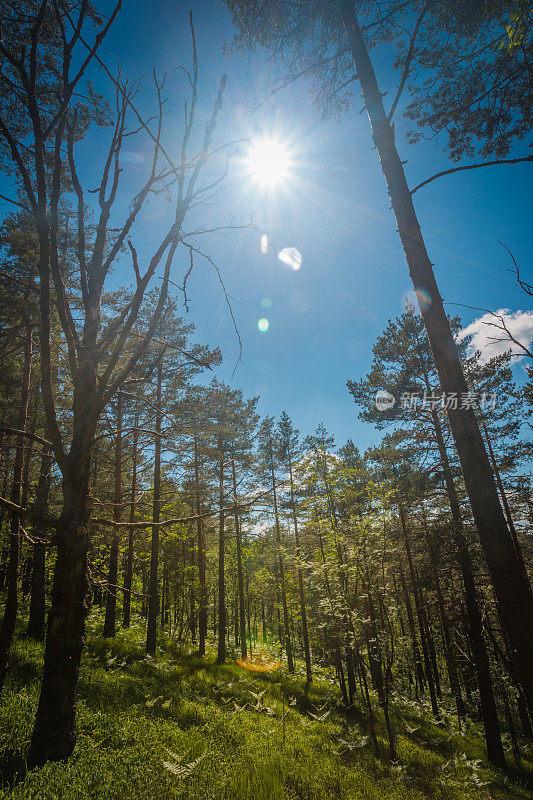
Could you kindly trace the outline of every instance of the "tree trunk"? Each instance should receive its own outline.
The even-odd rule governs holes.
[[[493,470],[509,529],[514,545],[517,556],[522,566],[523,571],[527,580],[527,571],[517,533],[514,523],[504,487],[502,482],[500,473],[493,450],[491,440],[485,422],[481,421]]]
[[[488,654],[484,638],[482,616],[479,606],[472,560],[463,525],[460,507],[439,419],[436,410],[432,410],[432,415],[436,438],[442,465],[444,480],[453,522],[453,533],[458,552],[459,565],[463,581],[469,636],[476,673],[480,698],[480,705],[484,728],[488,757],[491,762],[499,766],[505,767],[505,756],[503,748]],[[425,375],[426,385],[429,389],[429,378]]]
[[[199,582],[199,599],[198,603],[199,611],[198,629],[199,633],[199,654],[201,657],[205,656],[205,644],[207,632],[207,603],[206,580],[206,558],[204,528],[202,519],[198,516],[197,523],[198,570]],[[201,502],[199,478],[198,445],[197,438],[194,436],[195,480],[196,510],[197,515],[201,514]]]
[[[447,395],[464,396],[468,389],[459,358],[424,242],[401,160],[396,148],[393,129],[385,113],[382,97],[352,2],[348,0],[339,0],[340,13],[347,32],[349,45],[371,125],[373,140],[379,155],[411,277],[417,295],[442,390]],[[530,711],[533,711],[533,639],[530,628],[533,617],[533,594],[516,553],[501,506],[494,477],[473,408],[462,408],[459,402],[457,409],[447,408],[449,419],[476,525],[495,591],[501,623],[507,634],[513,656]]]
[[[129,628],[131,621],[131,593],[133,578],[134,535],[134,529],[129,527],[128,536],[128,542],[126,568],[124,579],[123,618],[123,628]],[[139,432],[139,411],[136,407],[133,436],[132,467],[132,477],[129,520],[131,525],[135,520],[135,507],[136,501],[137,479],[138,442]]]
[[[345,649],[346,672],[349,700],[350,705],[353,706],[356,694],[356,683],[354,666],[353,653],[351,648],[348,645]]]
[[[420,637],[426,677],[428,684],[433,715],[438,719],[440,716],[437,702],[434,679],[430,658],[428,643],[426,637],[421,599],[419,594],[410,545],[403,506],[400,502],[399,506],[400,520],[406,548],[409,570],[415,603],[415,608],[418,620]]]
[[[189,539],[189,555],[190,573],[191,577],[189,593],[189,624],[192,643],[196,643],[196,610],[195,587],[194,579],[195,565],[195,538],[192,534]],[[194,513],[194,504],[190,511],[192,516]]]
[[[20,541],[20,517],[13,512],[10,516],[9,551],[6,576],[7,582],[7,593],[5,607],[0,630],[0,693],[1,693],[9,666],[9,656],[15,629],[18,609],[18,589],[17,584],[19,563]],[[32,346],[32,333],[29,321],[27,321],[24,345],[24,356],[19,405],[17,419],[17,428],[20,432],[25,430],[27,417],[31,372]],[[22,489],[22,476],[24,457],[24,436],[20,435],[17,440],[15,451],[10,499],[13,504],[20,505]]]
[[[244,589],[244,581],[242,561],[242,540],[239,516],[237,502],[237,492],[235,463],[232,458],[232,468],[233,490],[234,508],[236,539],[237,563],[238,603],[238,626],[236,623],[236,633],[238,629],[240,642],[242,659],[247,659],[246,623],[246,619]]]
[[[21,482],[21,492],[20,505],[24,508],[28,507],[27,506],[28,497],[30,488],[30,469],[34,446],[34,440],[31,438],[26,441],[24,459]],[[27,422],[27,432],[33,436],[35,433],[37,421],[37,415],[35,410]],[[31,397],[29,397],[28,404],[29,408],[31,405]]]
[[[84,456],[80,480],[70,481],[69,469],[63,479],[64,504],[57,532],[57,556],[55,566],[50,610],[48,616],[43,674],[39,701],[27,763],[32,767],[49,760],[57,761],[69,759],[76,741],[75,720],[77,686],[81,656],[85,642],[85,621],[88,610],[86,597],[89,586],[87,557],[89,540],[87,529],[90,513],[88,502],[90,460]]]
[[[365,633],[370,670],[372,679],[384,716],[389,744],[390,760],[397,760],[394,736],[389,710],[390,694],[388,684],[388,675],[384,675],[379,633],[377,628],[374,604],[370,586],[368,571],[363,581],[363,589],[365,593],[365,611],[369,621],[365,626]]]
[[[146,649],[147,654],[155,655],[156,650],[157,624],[159,604],[158,585],[159,539],[159,533],[161,486],[161,434],[162,420],[161,397],[162,375],[162,359],[158,362],[157,374],[155,446],[154,467],[152,528],[150,558],[150,573],[148,591],[148,605]]]
[[[369,727],[370,734],[376,756],[380,757],[380,750],[375,727],[375,718],[367,682],[365,666],[358,649],[355,650],[359,675],[362,683],[368,713]]]
[[[166,615],[167,600],[168,590],[168,578],[166,565],[164,560],[163,562],[161,571],[162,577],[161,594],[160,613],[160,621],[161,629],[163,629],[165,625]]]
[[[118,528],[114,528],[110,551],[108,576],[107,581],[106,607],[103,636],[107,638],[115,637],[118,570],[119,552],[119,539]],[[122,395],[119,391],[117,395],[115,453],[114,478],[114,497],[113,520],[118,523],[121,521],[122,503]]]
[[[33,547],[32,571],[29,616],[27,631],[28,636],[39,641],[44,639],[45,621],[45,594],[46,572],[46,545],[38,541]],[[47,511],[51,479],[52,453],[50,449],[45,446],[42,454],[39,478],[36,495],[36,499],[34,507],[36,511],[43,512]],[[33,526],[33,533],[36,539],[40,539],[45,531],[45,526],[39,523]]]
[[[261,609],[262,631],[262,640],[264,644],[268,641],[267,634],[266,624],[265,609],[264,599],[262,597],[261,604]]]
[[[409,627],[412,644],[413,654],[415,669],[415,674],[421,694],[424,692],[425,684],[425,679],[416,632],[411,602],[403,570],[400,565],[400,573]]]
[[[293,514],[293,518],[297,551],[298,567],[298,586],[302,624],[302,635],[304,647],[306,670],[306,684],[312,683],[312,672],[308,628],[306,602],[304,583],[303,570],[300,563],[301,557],[301,551],[296,507],[294,497],[293,476],[291,456],[289,451],[288,458],[290,482],[291,503]]]
[[[271,474],[275,517],[276,537],[276,541],[278,552],[278,563],[284,623],[284,631],[285,645],[287,656],[288,672],[294,672],[294,668],[291,639],[290,634],[290,625],[286,589],[283,555],[281,549],[281,541],[277,497],[275,481],[273,451],[271,442],[270,448]]]
[[[435,584],[436,592],[444,643],[444,651],[451,691],[454,696],[456,702],[457,714],[459,720],[464,719],[466,713],[459,680],[454,653],[454,648],[448,623],[438,570],[436,555],[430,541],[426,527],[426,537]],[[424,524],[427,525],[424,511]]]
[[[251,607],[250,598],[249,579],[248,564],[247,562],[245,567],[246,573],[246,612],[247,626],[250,657],[253,657],[252,630],[251,632]]]
[[[4,591],[7,574],[7,568],[9,557],[9,542],[7,545],[3,545],[0,559],[0,591]],[[3,457],[3,471],[2,492],[1,496],[6,498],[7,492],[9,474],[12,475],[12,471],[10,468],[10,448],[7,448],[2,455]],[[4,509],[0,509],[0,531],[3,530],[3,524],[6,513]],[[2,442],[3,440],[3,433],[2,435]]]
[[[422,616],[427,644],[434,677],[437,698],[440,700],[442,696],[440,682],[440,677],[437,660],[431,625],[430,607],[421,587],[419,577],[417,574],[418,590],[421,604]]]
[[[219,531],[218,564],[218,642],[217,663],[224,663],[226,658],[226,628],[227,624],[226,613],[225,582],[225,525],[224,502],[224,468],[223,453],[220,448],[219,459]]]
[[[345,677],[342,661],[341,650],[338,637],[334,636],[331,641],[333,652],[334,662],[336,669],[344,705],[347,708],[350,704]]]

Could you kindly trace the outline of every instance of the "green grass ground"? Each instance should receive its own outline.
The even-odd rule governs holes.
[[[216,667],[212,651],[203,659],[179,651],[167,641],[156,659],[147,658],[143,651],[143,629],[135,626],[110,641],[100,637],[101,619],[94,613],[89,620],[89,632],[79,686],[78,743],[69,763],[50,764],[27,773],[24,764],[37,702],[43,647],[20,637],[12,652],[16,663],[11,670],[0,709],[0,770],[3,778],[0,800],[129,800],[175,798],[250,800],[363,800],[417,800],[424,797],[445,800],[531,798],[533,765],[526,761],[507,776],[485,767],[479,730],[473,725],[460,735],[451,717],[436,725],[413,704],[395,705],[399,763],[375,759],[362,712],[357,707],[349,718],[338,706],[338,691],[331,677],[321,671],[306,696],[303,674],[280,676],[280,671],[265,675],[249,672],[232,663]],[[387,746],[380,736],[383,752]]]

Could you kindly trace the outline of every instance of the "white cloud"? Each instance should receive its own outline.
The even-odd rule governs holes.
[[[501,317],[508,329],[515,339],[530,349],[533,343],[533,311],[520,311],[512,312],[508,309],[500,309],[492,313],[488,312],[471,323],[459,333],[457,340],[461,341],[468,336],[472,336],[468,349],[470,354],[479,349],[482,363],[486,363],[491,358],[510,350],[518,356],[525,354],[516,344],[510,341],[502,327]]]

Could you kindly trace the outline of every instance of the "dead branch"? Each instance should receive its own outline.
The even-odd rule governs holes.
[[[118,590],[129,593],[137,597],[145,598],[149,596],[145,594],[137,592],[131,589],[126,589],[126,587],[116,584],[110,584],[107,580],[99,581],[92,578],[92,571],[94,570],[105,576],[105,572],[98,566],[91,562],[89,565],[90,575],[90,581],[92,585],[96,585],[111,593],[110,589]]]
[[[506,335],[503,338],[499,337],[488,337],[491,341],[502,342],[508,341],[515,344],[518,348],[522,350],[526,356],[533,359],[533,352],[525,345],[514,337],[507,325],[503,316],[484,308],[475,307],[460,303],[447,303],[450,305],[455,305],[468,308],[472,310],[482,311],[486,314],[490,315],[499,321],[499,323],[483,321],[483,324],[497,329]],[[516,355],[520,354],[511,354]]]
[[[388,115],[387,120],[390,123],[392,119],[409,74],[412,60],[414,53],[415,45],[419,30],[424,17],[429,10],[432,4],[432,0],[429,1],[424,8],[418,18],[411,36],[407,55],[400,83],[395,97]]]
[[[19,530],[22,534],[25,541],[26,541],[33,546],[38,545],[44,545],[49,547],[54,546],[55,543],[48,539],[36,538],[32,538],[23,527],[19,524]]]
[[[51,446],[51,442],[33,433],[12,428],[3,426],[0,426],[0,432],[9,435],[23,436],[46,446]]]
[[[5,498],[0,497],[0,506],[7,509],[20,518],[28,517],[42,523],[48,527],[56,529],[60,526],[60,519],[52,515],[46,514],[40,511],[35,510],[22,507]]]
[[[440,172],[425,180],[416,186],[411,190],[411,194],[413,194],[423,187],[440,177],[462,171],[476,169],[496,165],[511,165],[523,162],[529,162],[533,161],[533,155],[529,155],[529,156],[511,159],[500,159],[469,165],[460,166],[448,169]]]
[[[512,260],[514,265],[514,269],[508,271],[512,271],[516,276],[517,280],[517,284],[521,287],[524,292],[530,296],[533,296],[533,285],[521,279],[520,274],[520,266],[516,260],[514,256],[508,247],[502,242],[498,242],[501,246],[505,248]]]
[[[91,522],[108,527],[131,529],[137,529],[155,526],[161,528],[168,526],[191,522],[211,517],[220,513],[221,509],[214,509],[214,510],[184,517],[173,518],[156,523],[150,521],[130,522],[117,522],[100,518],[92,518]],[[226,508],[222,509],[222,513],[227,514],[233,513],[236,511],[242,511],[257,503],[273,491],[272,487],[267,490],[257,495],[252,499],[246,502],[232,505]],[[287,482],[285,481],[280,483],[275,487],[277,491],[287,486]]]

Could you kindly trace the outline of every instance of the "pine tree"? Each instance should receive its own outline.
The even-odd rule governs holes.
[[[291,625],[287,595],[286,573],[282,546],[277,487],[279,471],[279,465],[276,456],[276,447],[274,423],[274,417],[265,417],[261,423],[257,437],[258,473],[259,481],[271,486],[277,550],[277,561],[280,591],[283,614],[283,643],[287,658],[288,672],[294,672],[293,651],[291,636]]]
[[[306,671],[306,678],[308,685],[312,680],[312,672],[307,617],[306,598],[303,569],[301,563],[302,555],[298,522],[298,513],[295,496],[294,466],[303,454],[299,442],[299,431],[293,427],[292,422],[286,412],[282,412],[277,425],[277,453],[280,463],[288,469],[289,480],[290,498],[296,545],[296,551],[298,578],[298,588],[302,626],[302,635],[304,648]]]
[[[388,94],[378,82],[370,54],[372,46],[382,41],[389,41],[398,15],[404,21],[405,3],[395,4],[384,13],[379,3],[369,6],[344,0],[329,4],[300,5],[284,0],[269,0],[261,4],[232,0],[228,4],[238,30],[237,47],[266,46],[292,68],[293,74],[311,74],[318,89],[316,95],[319,103],[343,90],[355,75],[360,85],[374,143],[385,179],[408,268],[418,300],[442,391],[447,395],[466,396],[468,388],[456,345],[444,308],[405,172],[394,131],[393,115],[408,75],[412,53],[406,59],[403,79],[389,112],[385,110],[384,97]],[[533,595],[508,530],[491,466],[475,414],[471,407],[447,408],[448,416],[474,518],[497,598],[500,618],[508,636],[514,661],[530,708],[533,713],[533,642],[528,633],[533,611]],[[431,32],[442,33],[440,12],[428,4],[421,13],[413,3],[407,18],[414,29],[410,42],[434,42]],[[491,16],[482,10],[476,17],[481,24],[478,34],[487,49],[493,35]],[[449,69],[450,49],[440,48],[442,59],[438,66],[435,85],[444,90]],[[499,138],[506,137],[508,143],[516,133],[509,115],[500,114],[502,130]],[[456,26],[460,42],[472,34],[472,28]],[[505,36],[505,13],[499,13],[497,19],[502,41]],[[498,81],[491,85],[501,103],[506,95],[504,88],[498,96]],[[494,71],[491,59],[484,74],[489,82]],[[476,133],[486,141],[486,131],[481,124]],[[452,113],[456,105],[448,104],[448,113]],[[473,113],[478,106],[471,98]]]

